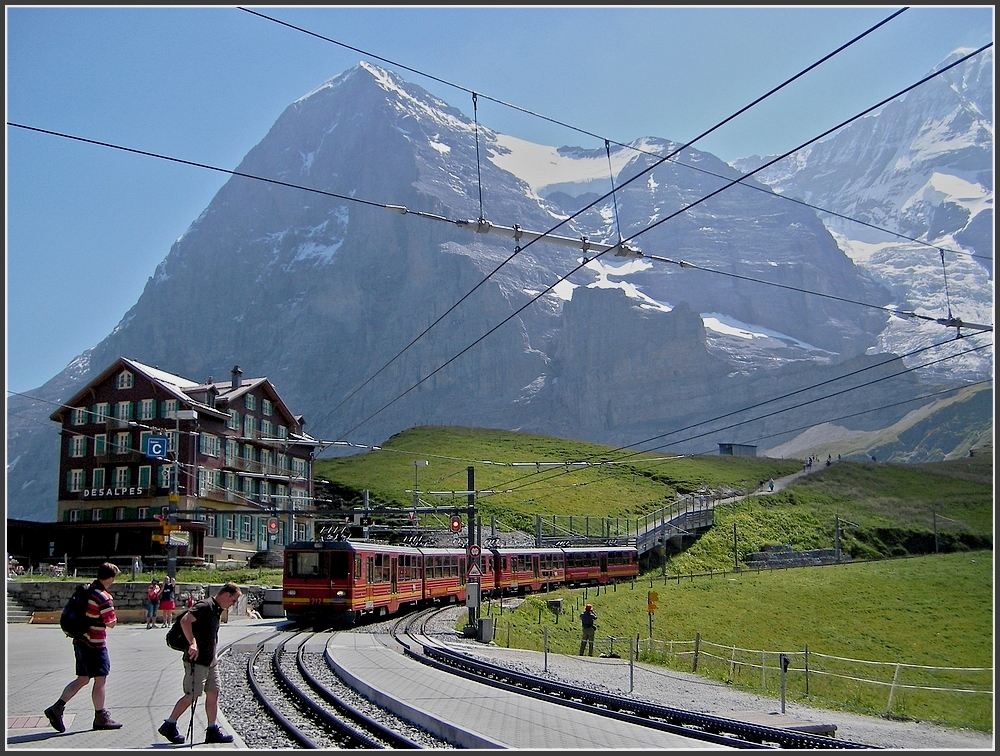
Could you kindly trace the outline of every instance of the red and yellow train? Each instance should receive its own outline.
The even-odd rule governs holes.
[[[364,615],[387,616],[409,607],[466,601],[466,584],[473,580],[480,583],[481,596],[503,597],[565,586],[599,585],[635,579],[639,571],[638,551],[633,547],[601,546],[554,548],[484,548],[475,560],[465,548],[438,548],[388,545],[361,541],[294,542],[285,548],[282,600],[285,616],[291,620],[354,623]]]

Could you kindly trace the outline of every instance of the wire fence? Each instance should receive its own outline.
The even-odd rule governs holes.
[[[864,660],[818,653],[809,649],[780,651],[742,648],[734,645],[721,645],[702,639],[699,634],[691,641],[637,639],[638,660],[666,662],[668,666],[679,668],[690,666],[690,671],[729,683],[750,687],[770,693],[786,686],[788,693],[805,699],[842,705],[883,716],[927,720],[944,720],[964,726],[992,725],[993,693],[993,668],[920,665],[898,662]]]
[[[793,699],[809,704],[895,719],[914,720],[993,731],[993,668],[936,666],[843,657],[815,652],[806,645],[803,649],[779,651],[718,644],[701,638],[700,633],[692,640],[660,640],[651,638],[614,636],[597,634],[593,655],[609,659],[622,659],[621,664],[645,663],[696,674],[746,690]],[[486,612],[493,617],[492,640],[498,645],[569,655],[581,654],[579,629],[574,622],[559,623],[559,615],[565,611],[558,600],[540,606],[537,633],[504,621],[503,601]],[[543,616],[555,615],[544,623]]]

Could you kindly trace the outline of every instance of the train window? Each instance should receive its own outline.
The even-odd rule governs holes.
[[[320,559],[322,555],[318,552],[303,552],[290,553],[288,563],[288,577],[299,578],[319,577],[321,565]]]
[[[354,578],[357,582],[361,579],[362,571],[362,563],[360,554],[355,554],[354,565]]]

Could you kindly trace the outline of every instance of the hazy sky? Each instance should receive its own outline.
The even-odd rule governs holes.
[[[903,7],[866,5],[787,8],[740,6],[523,7],[509,6],[429,7],[245,7],[313,33],[295,30],[236,7],[6,7],[6,121],[233,170],[291,102],[364,59],[390,69],[472,116],[470,94],[413,72],[417,71],[621,143],[646,135],[686,142]],[[227,178],[222,174],[7,126],[6,135],[7,391],[26,392],[41,385],[110,333],[132,306],[171,245],[203,211]],[[915,6],[698,145],[724,159],[785,152],[917,81],[957,47],[977,48],[993,39],[994,15],[992,5]],[[478,122],[494,130],[543,144],[600,147],[604,142],[479,98]],[[395,197],[369,198],[391,204]]]

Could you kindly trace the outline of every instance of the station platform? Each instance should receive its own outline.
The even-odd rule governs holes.
[[[549,703],[436,670],[396,650],[395,643],[382,634],[340,633],[330,638],[325,645],[338,673],[383,706],[433,732],[444,722],[461,726],[449,734],[461,747],[475,749],[585,750],[592,751],[627,749],[720,749],[718,745],[600,716],[559,704]]]
[[[141,623],[120,623],[108,632],[111,670],[108,676],[105,705],[114,720],[124,724],[119,730],[93,730],[92,684],[82,690],[68,703],[64,717],[65,733],[54,731],[42,712],[57,700],[64,687],[75,678],[72,642],[57,624],[8,623],[6,627],[6,750],[40,749],[49,750],[128,750],[154,748],[190,748],[189,743],[174,747],[156,731],[182,694],[183,667],[180,653],[166,647],[164,628],[148,629]],[[232,618],[220,626],[219,647],[258,633],[265,637],[284,621]],[[194,719],[194,749],[229,749],[246,747],[239,735],[227,725],[221,703],[218,722],[224,731],[235,736],[231,744],[205,744],[204,706],[200,700]],[[187,737],[190,715],[190,708],[178,723],[178,729]]]

